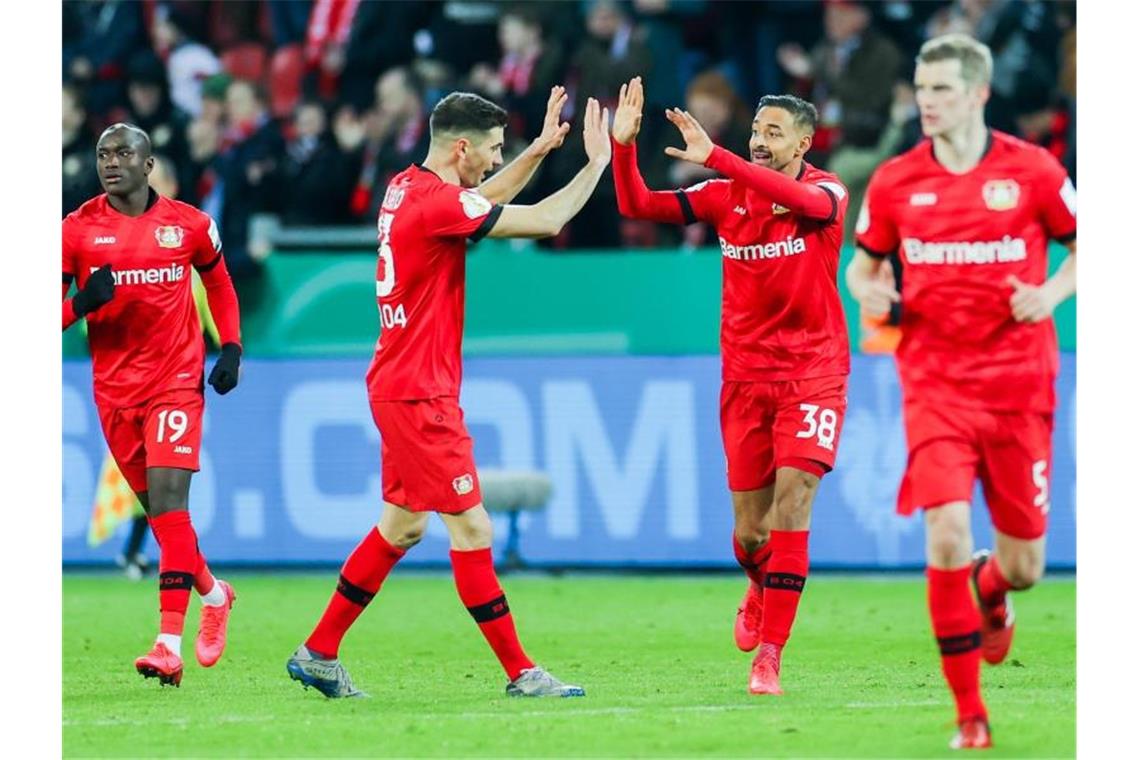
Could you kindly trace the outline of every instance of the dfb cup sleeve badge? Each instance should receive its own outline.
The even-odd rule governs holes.
[[[464,212],[468,218],[473,219],[484,216],[490,212],[492,208],[491,202],[480,194],[471,190],[462,190],[459,195],[459,199]]]
[[[991,180],[985,183],[982,191],[985,204],[991,211],[1003,211],[1015,208],[1018,204],[1020,189],[1019,184],[1013,180],[1007,179],[1003,180]]]
[[[184,231],[182,227],[174,225],[175,226],[161,226],[155,229],[155,237],[159,246],[163,248],[178,248],[182,246],[184,235]]]
[[[463,475],[454,479],[452,484],[456,494],[462,496],[471,493],[474,488],[474,481],[472,475],[468,474]]]

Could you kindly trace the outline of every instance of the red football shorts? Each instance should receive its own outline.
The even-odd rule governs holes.
[[[147,491],[146,469],[152,467],[164,467],[198,471],[201,440],[204,399],[200,390],[180,389],[163,393],[143,404],[131,407],[121,408],[97,405],[100,421],[110,451],[124,477],[135,492]]]
[[[846,394],[847,380],[846,375],[802,380],[766,382],[724,381],[721,392],[721,431],[727,463],[728,484],[731,491],[757,490],[774,484],[777,467],[790,466],[821,476],[833,468],[847,402]]]
[[[372,414],[381,436],[382,491],[385,501],[412,511],[430,511],[448,513],[463,512],[481,503],[482,497],[473,457],[473,441],[464,424],[462,411],[456,397],[441,397],[425,400],[403,401],[371,401]]]
[[[906,516],[921,507],[934,507],[950,502],[971,501],[975,479],[980,478],[994,527],[1002,533],[1017,538],[1031,540],[1044,536],[1049,506],[1049,474],[1053,418],[1051,414],[1020,412],[1000,412],[908,402],[903,408],[908,447],[908,464],[898,495],[898,511]]]

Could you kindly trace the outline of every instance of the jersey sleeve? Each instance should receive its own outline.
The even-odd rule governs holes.
[[[76,224],[70,215],[62,223],[62,271],[64,282],[69,284],[79,273],[79,268],[77,238],[75,226]]]
[[[872,175],[865,194],[855,229],[857,245],[871,255],[882,259],[896,251],[899,245],[899,235],[895,221],[892,217],[888,198],[889,184],[882,171],[878,170]]]
[[[1040,181],[1035,184],[1034,190],[1037,195],[1037,204],[1039,217],[1050,238],[1066,243],[1076,238],[1076,190],[1066,171],[1056,158],[1050,154],[1043,152],[1045,167]]]
[[[422,223],[424,234],[434,237],[462,237],[476,243],[491,230],[502,212],[502,206],[489,200],[475,190],[462,188],[454,185],[445,184],[430,196],[429,202],[423,209]]]
[[[726,179],[712,179],[675,191],[681,207],[685,225],[700,221],[716,225],[730,201],[731,181]]]
[[[192,263],[199,272],[205,272],[217,266],[222,259],[222,244],[219,231],[216,222],[208,214],[202,213],[201,218],[197,223]]]
[[[819,187],[827,193],[832,203],[831,212],[827,219],[823,220],[823,225],[837,224],[841,226],[846,216],[849,202],[849,194],[845,186],[836,178],[826,177],[809,183]]]

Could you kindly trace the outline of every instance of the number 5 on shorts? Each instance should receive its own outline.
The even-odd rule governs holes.
[[[1034,506],[1038,507],[1043,514],[1048,514],[1050,508],[1049,497],[1049,482],[1046,474],[1047,466],[1047,460],[1039,460],[1032,463],[1032,479],[1034,484],[1038,491],[1034,498]]]
[[[157,431],[156,442],[162,443],[168,426],[172,433],[167,440],[172,443],[180,439],[185,433],[187,428],[188,420],[186,413],[177,409],[172,410],[164,410],[158,413],[158,427]]]
[[[820,447],[829,450],[833,450],[837,423],[838,419],[836,412],[832,409],[826,408],[821,409],[818,405],[803,403],[799,409],[805,413],[804,422],[807,428],[796,433],[796,438],[809,438],[816,437]]]

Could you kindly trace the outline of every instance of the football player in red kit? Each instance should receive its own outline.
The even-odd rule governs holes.
[[[627,217],[679,224],[703,221],[716,227],[723,256],[721,426],[735,519],[733,549],[750,582],[736,619],[735,640],[741,650],[759,649],[751,668],[749,690],[755,694],[781,694],[780,663],[808,572],[808,537],[812,503],[821,478],[833,467],[844,415],[850,360],[846,326],[837,285],[837,272],[848,193],[837,178],[805,162],[817,119],[815,106],[793,96],[766,96],[760,100],[752,126],[749,162],[716,145],[688,112],[670,108],[665,115],[681,132],[686,148],[666,148],[667,155],[710,167],[725,176],[676,191],[649,191],[638,170],[635,143],[645,102],[640,77],[622,86],[613,126],[615,183],[620,212]]]
[[[207,382],[221,395],[237,386],[241,350],[237,299],[224,262],[217,228],[210,216],[187,204],[162,197],[148,186],[148,177],[154,165],[149,136],[136,126],[119,123],[107,128],[98,141],[95,158],[104,193],[87,202],[63,220],[63,330],[81,318],[87,318],[95,401],[110,453],[144,507],[160,550],[159,577],[160,632],[151,651],[135,661],[139,674],[178,686],[182,678],[181,637],[191,588],[200,594],[204,605],[195,649],[198,660],[205,668],[215,664],[224,650],[229,613],[235,596],[231,585],[213,577],[200,550],[188,510],[191,474],[198,470],[202,428],[205,345],[192,291],[190,267],[200,272],[223,345]],[[65,297],[73,280],[79,289],[71,299]]]
[[[1052,316],[1055,306],[1075,293],[1076,192],[1063,167],[1046,150],[987,128],[984,117],[993,61],[987,46],[964,35],[948,35],[927,41],[916,60],[915,87],[925,141],[879,167],[872,176],[856,228],[858,250],[846,273],[850,290],[867,314],[881,315],[902,297],[901,340],[896,353],[902,388],[909,461],[897,498],[902,515],[923,508],[927,535],[928,605],[944,673],[956,701],[959,730],[950,743],[955,749],[992,746],[987,712],[980,693],[980,659],[999,664],[1011,648],[1014,618],[1008,591],[1029,589],[1043,574],[1058,344]],[[980,478],[995,533],[995,551],[971,555],[970,498]],[[883,260],[897,250],[904,269],[902,294],[878,275]],[[1049,239],[1066,243],[1071,251],[1053,277],[1047,277]]]
[[[456,92],[442,99],[430,116],[431,144],[425,162],[410,166],[390,181],[378,218],[377,300],[382,331],[366,378],[372,414],[381,435],[383,509],[378,525],[371,528],[343,565],[336,590],[312,633],[286,663],[290,676],[332,698],[361,696],[337,655],[343,636],[378,592],[392,567],[421,539],[430,515],[437,512],[450,533],[450,556],[458,595],[498,659],[508,679],[506,693],[511,696],[583,697],[583,688],[562,682],[530,659],[520,643],[511,611],[494,570],[491,552],[492,526],[482,498],[472,447],[459,403],[467,244],[486,237],[545,237],[554,235],[584,206],[609,162],[608,114],[591,97],[584,114],[584,146],[589,162],[566,186],[532,206],[509,205],[550,151],[560,146],[570,126],[558,119],[567,97],[561,86],[551,90],[542,134],[515,160],[484,182],[485,175],[501,163],[507,112],[476,94]]]

